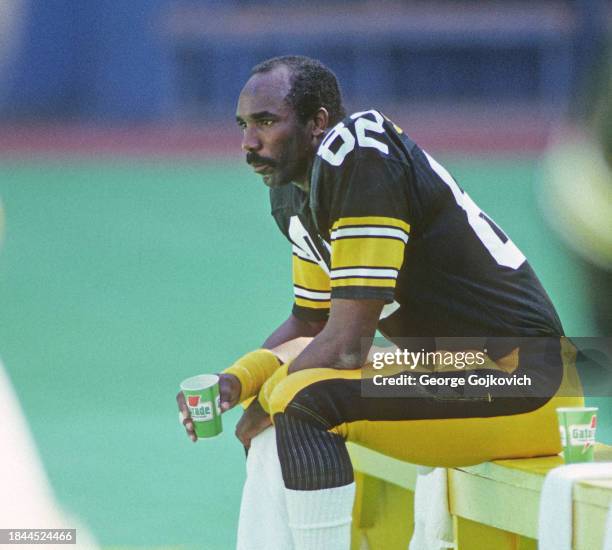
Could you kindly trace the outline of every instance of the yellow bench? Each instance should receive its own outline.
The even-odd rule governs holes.
[[[501,460],[469,467],[448,469],[450,512],[453,518],[455,542],[458,550],[536,550],[539,499],[544,478],[550,469],[562,465],[563,461],[559,455],[529,459]],[[406,550],[413,530],[413,494],[416,482],[417,466],[381,454],[361,446],[349,443],[349,450],[355,471],[357,493],[353,516],[352,550],[361,550],[364,538],[370,550]],[[610,480],[578,482],[574,490],[574,550],[596,550],[602,547],[606,518],[612,499],[612,471]],[[598,444],[595,451],[596,461],[612,461],[612,447]]]

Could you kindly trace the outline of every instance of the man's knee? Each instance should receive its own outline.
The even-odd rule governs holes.
[[[289,375],[276,386],[269,399],[270,412],[272,419],[278,413],[287,413],[318,422],[327,429],[342,422],[342,412],[350,400],[350,396],[356,391],[360,384],[360,371],[347,371],[321,368],[323,369],[309,369],[296,372]]]
[[[276,431],[278,455],[284,483],[286,488],[297,490],[314,490],[331,488],[346,485],[353,481],[353,473],[352,466],[343,437],[328,431],[316,421],[308,417],[304,419],[298,414],[292,414],[296,410],[290,406],[285,413],[278,413],[275,417],[275,427]]]

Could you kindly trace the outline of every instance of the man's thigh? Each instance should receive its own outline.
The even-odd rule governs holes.
[[[560,448],[555,408],[559,406],[576,406],[582,402],[580,398],[555,396],[551,398],[534,396],[504,397],[479,396],[468,398],[450,394],[434,395],[418,386],[402,398],[362,396],[360,371],[346,371],[331,369],[310,369],[289,375],[273,392],[271,400],[272,414],[290,414],[326,430],[339,434],[346,440],[353,441],[379,451],[414,463],[441,466],[467,465],[493,459],[535,456],[558,453]]]

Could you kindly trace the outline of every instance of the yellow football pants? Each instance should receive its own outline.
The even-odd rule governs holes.
[[[529,412],[496,416],[463,417],[409,420],[361,420],[343,422],[327,428],[345,439],[402,460],[422,465],[452,467],[469,465],[491,460],[556,454],[561,450],[556,407],[582,406],[584,402],[577,390],[580,386],[575,367],[575,350],[565,339],[561,339],[561,356],[563,364],[563,380],[555,395],[541,406]],[[361,379],[361,370],[309,369],[293,373],[283,378],[271,392],[269,402],[271,416],[285,412],[289,406],[296,406],[295,397],[307,390],[315,392],[327,382],[343,380],[354,384]],[[311,416],[316,413],[311,410],[307,412]]]

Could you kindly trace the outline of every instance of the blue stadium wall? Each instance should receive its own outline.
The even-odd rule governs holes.
[[[396,12],[371,10],[379,18],[364,33],[362,16],[375,2],[327,2],[324,20],[335,22],[324,29],[320,23],[324,17],[315,9],[300,11],[300,3],[233,2],[182,0],[78,0],[23,1],[25,11],[18,46],[1,86],[0,114],[5,119],[116,121],[196,120],[231,113],[235,99],[250,67],[265,57],[287,53],[299,53],[319,57],[337,71],[349,100],[359,104],[416,101],[561,105],[567,98],[581,60],[588,59],[590,44],[600,33],[597,15],[605,4],[597,0],[558,3],[554,10],[537,11],[552,3],[520,2],[510,11],[502,3],[487,3],[498,8],[482,10],[477,2],[462,2],[467,26],[449,26],[456,11],[427,11],[429,24],[419,28],[418,17],[424,17],[414,6],[397,4]],[[284,25],[288,16],[303,17],[307,32],[296,33]],[[239,14],[255,14],[245,33],[235,25]],[[259,16],[258,8],[277,16],[269,26]],[[491,26],[473,28],[473,22],[489,16]]]

